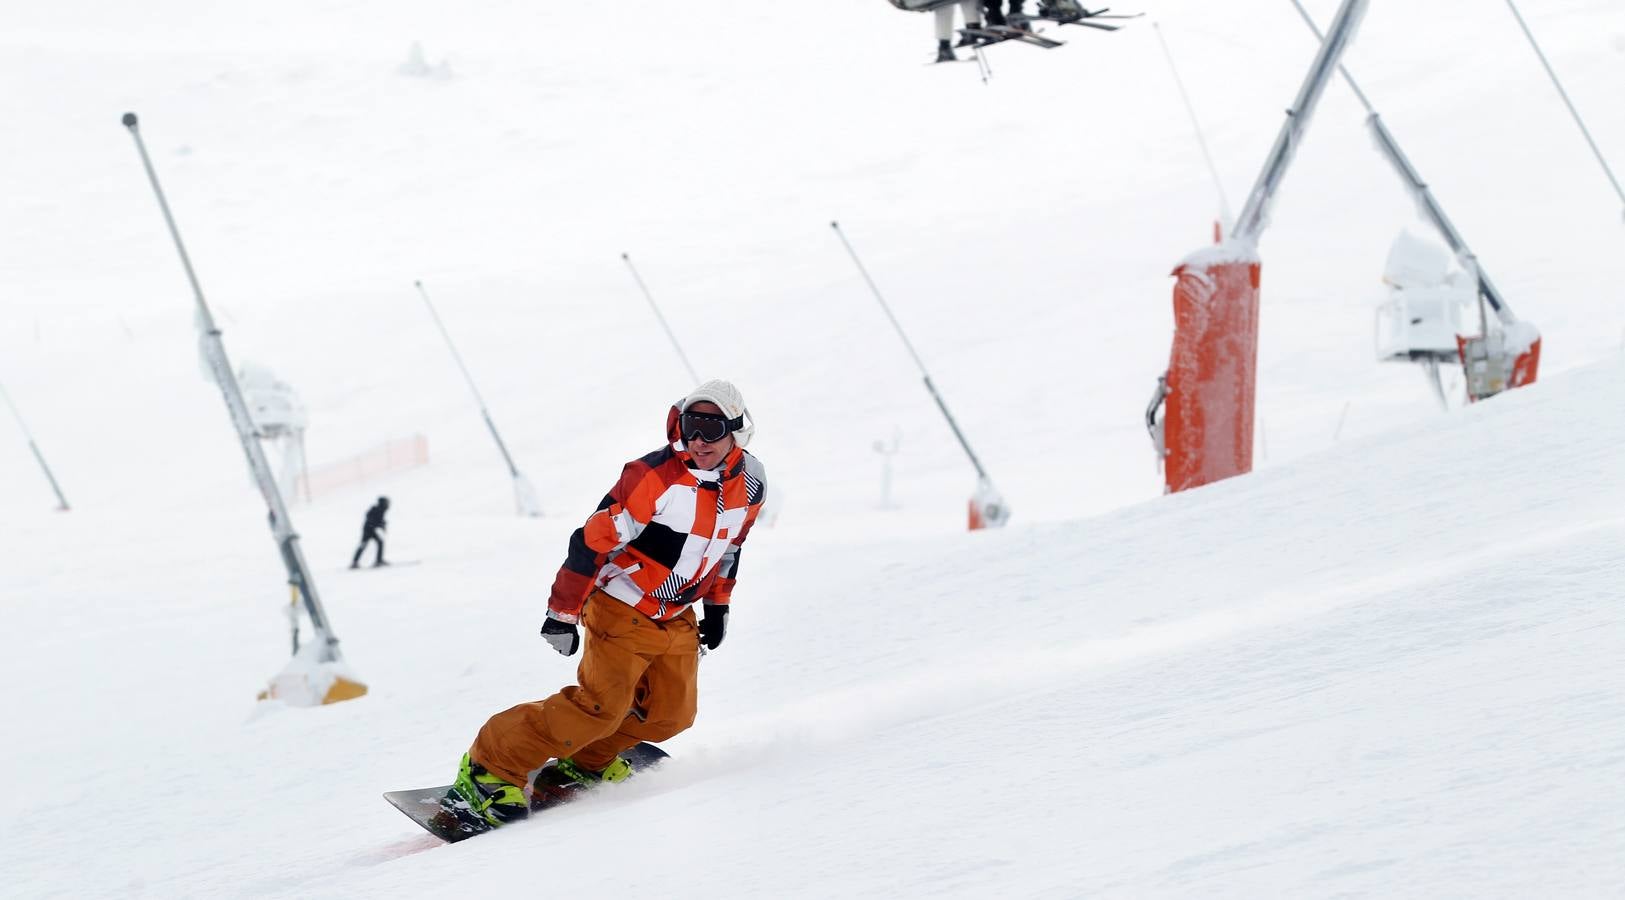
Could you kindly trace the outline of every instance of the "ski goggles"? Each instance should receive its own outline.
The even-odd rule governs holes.
[[[708,443],[715,443],[724,439],[729,433],[739,430],[743,424],[743,416],[732,419],[722,415],[699,412],[683,412],[679,418],[679,432],[682,439],[686,441],[698,440]]]

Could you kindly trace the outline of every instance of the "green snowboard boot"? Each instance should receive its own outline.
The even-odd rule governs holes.
[[[632,773],[631,765],[623,758],[617,756],[612,763],[599,773],[580,766],[569,758],[558,760],[554,768],[560,774],[577,784],[587,787],[595,786],[602,783],[616,783],[625,781]]]
[[[522,788],[511,784],[488,772],[465,753],[461,760],[458,774],[447,799],[461,812],[471,813],[473,818],[495,827],[526,818],[530,810],[529,802]]]

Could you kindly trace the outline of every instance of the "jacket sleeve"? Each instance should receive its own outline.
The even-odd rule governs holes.
[[[739,560],[742,548],[762,508],[766,494],[765,467],[753,456],[747,456],[745,473],[748,503],[745,520],[738,534],[731,542],[717,566],[716,577],[702,599],[704,604],[726,606],[730,604],[732,592],[737,581]]]
[[[569,541],[566,559],[555,577],[548,602],[548,617],[573,623],[578,620],[586,598],[593,588],[598,571],[609,558],[638,536],[653,518],[661,491],[652,468],[641,460],[626,464],[619,479],[583,526],[573,532]]]

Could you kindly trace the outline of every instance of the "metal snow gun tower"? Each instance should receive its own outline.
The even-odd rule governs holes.
[[[830,222],[832,228],[920,371],[924,385],[975,470],[977,477],[976,486],[967,506],[967,529],[973,531],[988,528],[1001,528],[1007,523],[1011,512],[1009,505],[993,485],[991,478],[972,448],[933,382],[925,366],[884,297],[837,221]]]
[[[126,112],[121,121],[132,135],[195,297],[198,318],[203,331],[203,349],[215,382],[219,385],[255,481],[267,505],[271,530],[287,572],[288,584],[295,601],[302,600],[316,637],[300,649],[295,636],[295,656],[259,697],[305,706],[332,703],[365,695],[367,687],[351,674],[340,658],[337,638],[331,629],[280,492],[259,439],[259,435],[221,339],[221,334],[210,312],[138,129],[137,115]]]
[[[1439,364],[1460,362],[1465,374],[1467,399],[1473,403],[1508,389],[1534,383],[1538,373],[1541,338],[1535,326],[1517,318],[1455,226],[1346,67],[1339,64],[1339,72],[1367,113],[1366,124],[1376,145],[1416,204],[1419,212],[1437,231],[1462,269],[1460,273],[1447,272],[1448,264],[1421,242],[1403,233],[1393,246],[1383,280],[1390,285],[1390,299],[1378,310],[1377,349],[1379,361],[1413,362],[1422,365],[1442,403],[1448,405],[1439,373]],[[1462,298],[1477,301],[1479,319],[1477,335],[1462,335],[1458,318]],[[1325,39],[1299,0],[1292,2],[1318,41]],[[1491,329],[1489,312],[1493,310],[1497,328]]]
[[[1187,256],[1174,270],[1175,333],[1168,367],[1147,410],[1147,423],[1164,463],[1165,492],[1178,492],[1251,471],[1252,457],[1261,266],[1256,244],[1267,222],[1268,207],[1285,174],[1333,69],[1353,37],[1367,0],[1344,0],[1287,116],[1273,148],[1230,235],[1220,243]],[[1156,422],[1156,409],[1166,403],[1164,419]]]

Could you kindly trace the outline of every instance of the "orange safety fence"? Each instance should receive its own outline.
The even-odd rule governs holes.
[[[429,461],[428,442],[424,434],[415,435],[390,441],[355,456],[309,469],[297,479],[295,495],[308,501],[386,475],[426,465]]]

